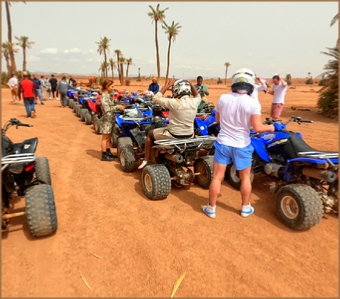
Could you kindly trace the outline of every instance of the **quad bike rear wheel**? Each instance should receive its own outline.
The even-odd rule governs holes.
[[[88,111],[87,111],[84,116],[86,126],[87,125],[91,125],[92,123],[92,117],[90,112]]]
[[[127,137],[123,137],[118,139],[118,151],[117,151],[120,164],[121,167],[124,172],[130,172],[134,171],[136,167],[135,162],[135,155],[134,150],[132,144],[131,138]]]
[[[44,184],[36,185],[28,189],[25,195],[26,207],[26,217],[28,225],[30,232],[33,237],[42,237],[50,235],[54,233],[57,229],[57,218],[53,190],[51,186]]]
[[[158,164],[150,165],[144,167],[142,174],[142,179],[143,189],[145,194],[149,199],[154,200],[164,199],[170,194],[171,190],[171,180],[170,175],[168,169],[164,165]]]
[[[79,119],[81,116],[80,112],[81,113],[82,106],[81,105],[77,105],[79,106],[76,108],[76,114]]]
[[[38,157],[34,163],[35,163],[35,170],[36,178],[46,184],[51,185],[51,178],[50,171],[49,162],[47,158],[42,156],[43,157]]]
[[[323,216],[323,204],[317,192],[311,186],[300,184],[291,184],[283,187],[279,190],[276,196],[276,211],[279,218],[286,226],[294,230],[305,230],[310,228],[319,223]]]
[[[213,156],[205,156],[198,159],[194,162],[194,172],[197,173],[201,173],[195,177],[198,184],[199,185],[203,188],[208,189],[212,180],[213,176]]]
[[[100,134],[100,129],[99,124],[100,126],[100,120],[96,114],[94,114],[92,118],[93,128],[96,134]]]
[[[242,189],[241,188],[241,180],[240,180],[238,171],[236,169],[234,164],[232,163],[228,165],[225,174],[225,180],[233,187],[238,190]],[[252,169],[251,168],[250,180],[251,178],[251,183],[253,183],[254,177],[254,173]]]

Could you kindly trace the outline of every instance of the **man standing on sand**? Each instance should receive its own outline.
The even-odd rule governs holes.
[[[39,78],[34,74],[33,77],[33,81],[35,86],[36,94],[36,98],[39,97],[39,98],[41,105],[44,105],[43,100],[43,98],[41,90],[41,82]],[[35,102],[35,104],[37,104],[37,100]]]
[[[211,218],[216,218],[216,204],[218,195],[220,194],[221,182],[224,178],[227,165],[233,163],[239,174],[241,181],[241,197],[242,201],[241,216],[246,217],[254,213],[254,209],[250,203],[250,198],[252,189],[251,176],[252,154],[254,150],[250,138],[250,125],[257,132],[261,132],[270,131],[271,133],[275,130],[273,125],[263,125],[261,122],[261,106],[258,100],[254,99],[250,96],[253,92],[255,81],[255,75],[250,69],[242,68],[236,71],[232,77],[232,92],[230,93],[221,95],[216,106],[216,120],[220,125],[220,131],[214,144],[215,148],[213,171],[213,178],[209,190],[209,203],[202,207],[204,213]]]
[[[201,102],[197,109],[198,114],[199,113],[203,112],[203,108],[205,104],[207,101],[206,96],[209,95],[209,91],[206,85],[204,84],[203,83],[203,78],[202,76],[198,76],[197,79],[197,84],[194,85],[194,86],[200,95],[201,97]]]
[[[35,94],[35,87],[34,83],[29,77],[28,73],[24,71],[23,74],[24,79],[20,82],[19,87],[18,95],[20,100],[21,100],[21,92],[23,95],[24,103],[27,114],[27,118],[36,117],[35,106],[34,100]]]
[[[9,87],[10,88],[13,101],[14,104],[18,104],[18,80],[15,74],[12,74],[12,76],[9,80],[7,84]]]
[[[274,121],[275,120],[279,119],[282,112],[285,98],[285,96],[287,89],[287,83],[281,78],[279,74],[273,76],[273,85],[272,89],[268,94],[274,95],[271,110],[271,117]]]
[[[57,88],[57,84],[58,82],[56,78],[55,79],[54,74],[51,74],[51,78],[49,79],[50,87],[51,85],[52,98],[58,100],[57,95],[55,98],[55,93]]]

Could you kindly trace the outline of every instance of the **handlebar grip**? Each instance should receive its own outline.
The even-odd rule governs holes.
[[[29,127],[33,127],[33,125],[31,124],[26,124],[20,123],[16,125],[18,126],[22,126]]]
[[[299,122],[312,123],[313,123],[313,120],[302,120]]]

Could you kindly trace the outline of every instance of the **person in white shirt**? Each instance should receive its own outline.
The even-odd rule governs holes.
[[[253,93],[251,95],[253,98],[258,100],[258,92],[261,91],[267,92],[267,87],[266,83],[263,79],[258,76],[255,77],[255,78],[257,82],[254,87]]]
[[[9,80],[7,84],[9,87],[10,88],[13,102],[15,104],[19,103],[18,100],[18,80],[15,74],[12,74],[12,76]]]
[[[254,150],[250,138],[250,126],[257,132],[263,132],[270,131],[272,134],[275,130],[273,125],[263,125],[261,121],[261,107],[260,102],[250,96],[253,92],[255,81],[255,74],[250,70],[246,68],[242,68],[232,75],[232,92],[230,93],[221,95],[216,106],[216,120],[220,125],[220,131],[214,144],[215,148],[213,172],[213,178],[209,190],[209,203],[202,207],[205,214],[211,218],[215,218],[216,214],[216,204],[218,195],[220,194],[221,182],[224,178],[227,165],[233,163],[235,167],[239,172],[239,176],[241,181],[241,189],[240,189],[242,200],[241,216],[246,217],[250,215],[254,212],[254,208],[250,204],[250,197],[252,189],[251,178],[251,173],[252,155]]]
[[[273,84],[272,91],[268,92],[269,94],[274,95],[271,110],[271,117],[274,121],[275,120],[279,119],[283,109],[286,91],[287,91],[287,83],[281,78],[279,74],[273,76]]]

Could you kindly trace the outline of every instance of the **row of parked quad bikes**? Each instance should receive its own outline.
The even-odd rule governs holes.
[[[275,209],[280,220],[288,227],[295,230],[307,229],[319,223],[325,213],[333,212],[338,214],[338,152],[327,152],[314,149],[303,140],[301,133],[287,130],[288,122],[295,122],[300,124],[313,122],[293,116],[286,124],[281,121],[273,121],[267,118],[264,124],[274,124],[275,130],[274,135],[267,132],[259,134],[251,130],[250,137],[254,150],[252,164],[251,181],[257,175],[265,175],[271,182],[270,190],[275,196]],[[13,126],[33,127],[32,125],[22,123],[17,119],[13,118],[6,122],[2,129],[2,231],[8,231],[11,218],[26,215],[28,227],[32,236],[41,237],[53,234],[57,229],[57,218],[48,159],[44,157],[37,157],[35,153],[38,145],[38,138],[31,138],[19,143],[13,143],[6,135],[7,130]],[[172,185],[178,188],[191,185],[194,181],[203,188],[209,188],[212,179],[214,144],[220,127],[215,123],[216,112],[212,103],[206,103],[204,113],[198,114],[194,121],[195,129],[195,138],[168,140],[157,140],[152,150],[152,164],[142,168],[142,184],[145,195],[151,200],[164,199],[170,194]],[[136,170],[139,160],[144,157],[144,148],[146,136],[150,129],[166,126],[168,122],[168,110],[152,102],[152,96],[145,93],[138,93],[115,92],[112,96],[113,100],[126,106],[124,110],[116,114],[114,128],[111,139],[112,147],[117,148],[118,159],[122,170],[128,173]],[[68,104],[79,118],[88,125],[93,124],[94,131],[99,134],[100,113],[100,95],[98,90],[85,91],[81,90],[68,90]],[[239,190],[241,185],[236,168],[231,163],[226,170],[225,179],[230,185]],[[24,212],[12,212],[17,196],[25,198],[26,208]]]
[[[334,212],[338,214],[338,152],[320,151],[311,147],[304,141],[300,132],[294,132],[287,130],[287,125],[291,122],[302,124],[314,122],[293,116],[287,123],[266,119],[263,124],[274,124],[275,130],[274,135],[267,132],[260,134],[250,130],[250,137],[254,149],[251,178],[253,182],[255,175],[264,174],[271,180],[270,192],[276,195],[276,212],[281,221],[288,227],[298,230],[310,228],[320,222],[324,213]],[[195,180],[202,188],[209,188],[212,178],[214,143],[220,128],[216,122],[216,111],[210,101],[204,108],[204,112],[197,114],[194,124],[195,138],[170,140],[157,140],[153,148],[152,159],[153,164],[145,167],[142,173],[142,182],[145,195],[150,199],[156,200],[166,198],[170,192],[172,185],[176,187],[190,186]],[[111,139],[112,148],[117,148],[118,158],[122,171],[131,172],[136,169],[138,161],[144,157],[144,145],[146,136],[149,130],[158,127],[166,126],[168,122],[168,110],[152,102],[152,96],[135,93],[128,94],[124,92],[115,91],[112,96],[114,102],[126,105],[125,111],[117,113]],[[93,123],[94,130],[99,134],[100,110],[98,90],[94,90],[83,97],[79,96],[80,92],[69,91],[69,105],[80,118],[87,124]],[[236,189],[240,190],[241,184],[238,174],[233,164],[227,166],[225,180]]]

